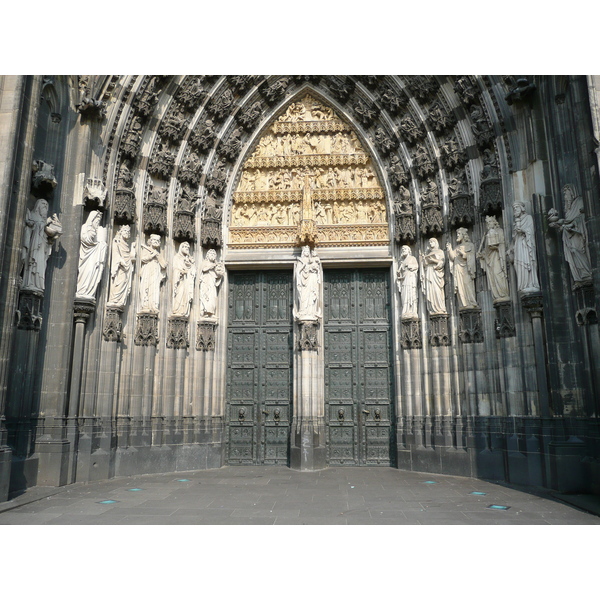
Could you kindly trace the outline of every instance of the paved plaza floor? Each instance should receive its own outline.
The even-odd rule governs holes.
[[[550,497],[545,497],[495,483],[468,478],[400,471],[392,468],[341,467],[315,472],[299,472],[278,466],[255,466],[251,467],[225,467],[215,470],[123,477],[95,483],[75,484],[59,488],[35,488],[0,505],[0,525],[17,524],[131,524],[290,525],[390,525],[571,524],[591,525],[600,524],[600,518]]]

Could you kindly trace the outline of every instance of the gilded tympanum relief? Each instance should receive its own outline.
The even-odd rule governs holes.
[[[229,244],[231,248],[291,247],[303,243],[317,244],[321,247],[336,246],[377,246],[389,244],[385,194],[379,182],[371,161],[351,127],[336,116],[333,110],[307,94],[302,100],[292,103],[261,138],[253,154],[246,160],[234,198],[231,217]]]

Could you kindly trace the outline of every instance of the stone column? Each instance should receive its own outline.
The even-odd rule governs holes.
[[[549,395],[546,370],[546,356],[544,342],[542,317],[543,315],[542,298],[541,294],[537,295],[522,295],[521,299],[524,307],[529,313],[531,317],[534,341],[536,369],[537,386],[539,402],[539,414],[544,418],[550,418]],[[533,415],[538,414],[538,407],[529,405],[529,413]]]
[[[81,415],[80,402],[82,371],[84,352],[85,327],[90,315],[95,309],[95,301],[76,299],[74,306],[74,315],[75,329],[73,346],[72,365],[69,399],[67,418],[66,437],[70,444],[71,451],[69,455],[67,481],[72,484],[76,479],[79,432],[78,419]],[[91,445],[92,423],[84,423],[82,437],[87,437],[87,442]],[[83,451],[84,455],[91,453],[91,446],[88,452]]]
[[[294,407],[294,416],[292,421],[291,440],[290,468],[302,471],[312,471],[326,468],[325,430],[322,356],[319,352],[322,342],[323,335],[319,319],[303,320],[297,319],[297,347],[299,354],[296,364],[300,367],[294,377],[294,398],[297,400]]]

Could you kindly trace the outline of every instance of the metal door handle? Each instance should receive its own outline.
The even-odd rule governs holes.
[[[370,413],[370,411],[368,410],[363,410],[362,412],[367,415],[371,414]]]
[[[264,410],[262,411],[264,415],[268,415],[269,413],[269,411],[266,411]]]

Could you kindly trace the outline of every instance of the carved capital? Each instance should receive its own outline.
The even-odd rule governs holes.
[[[166,344],[167,348],[184,349],[189,347],[188,324],[188,319],[183,317],[177,317],[173,316],[168,319],[167,330],[167,336]]]
[[[430,315],[430,322],[429,339],[430,345],[434,347],[443,346],[450,346],[450,336],[448,324],[448,315]]]
[[[532,318],[541,318],[543,313],[543,299],[541,293],[537,294],[526,294],[520,293],[521,301],[522,305],[529,313]]]
[[[158,314],[142,313],[137,315],[135,336],[134,341],[135,345],[142,346],[158,346]]]
[[[318,337],[319,321],[299,321],[299,340],[298,347],[300,351],[310,351],[317,350],[319,346],[318,343]]]
[[[476,343],[483,342],[483,337],[481,317],[481,309],[461,309],[459,312],[459,339],[464,343]]]
[[[95,300],[85,299],[76,298],[74,304],[74,319],[76,323],[86,323],[91,313],[95,312],[96,304]]]
[[[494,302],[494,306],[496,311],[495,328],[497,339],[503,338],[514,337],[516,334],[512,304],[509,300],[504,302]]]
[[[214,351],[215,347],[215,334],[217,326],[217,323],[212,321],[198,321],[197,325],[196,342],[196,350],[201,351]]]
[[[422,349],[422,344],[421,327],[419,318],[407,318],[401,320],[401,346],[405,349]]]
[[[103,336],[106,341],[120,342],[122,338],[122,331],[123,327],[122,320],[122,313],[124,311],[120,308],[106,308],[103,329]]]
[[[40,331],[42,323],[43,301],[43,294],[32,291],[20,290],[18,308],[16,312],[16,322],[17,328],[24,330]]]

